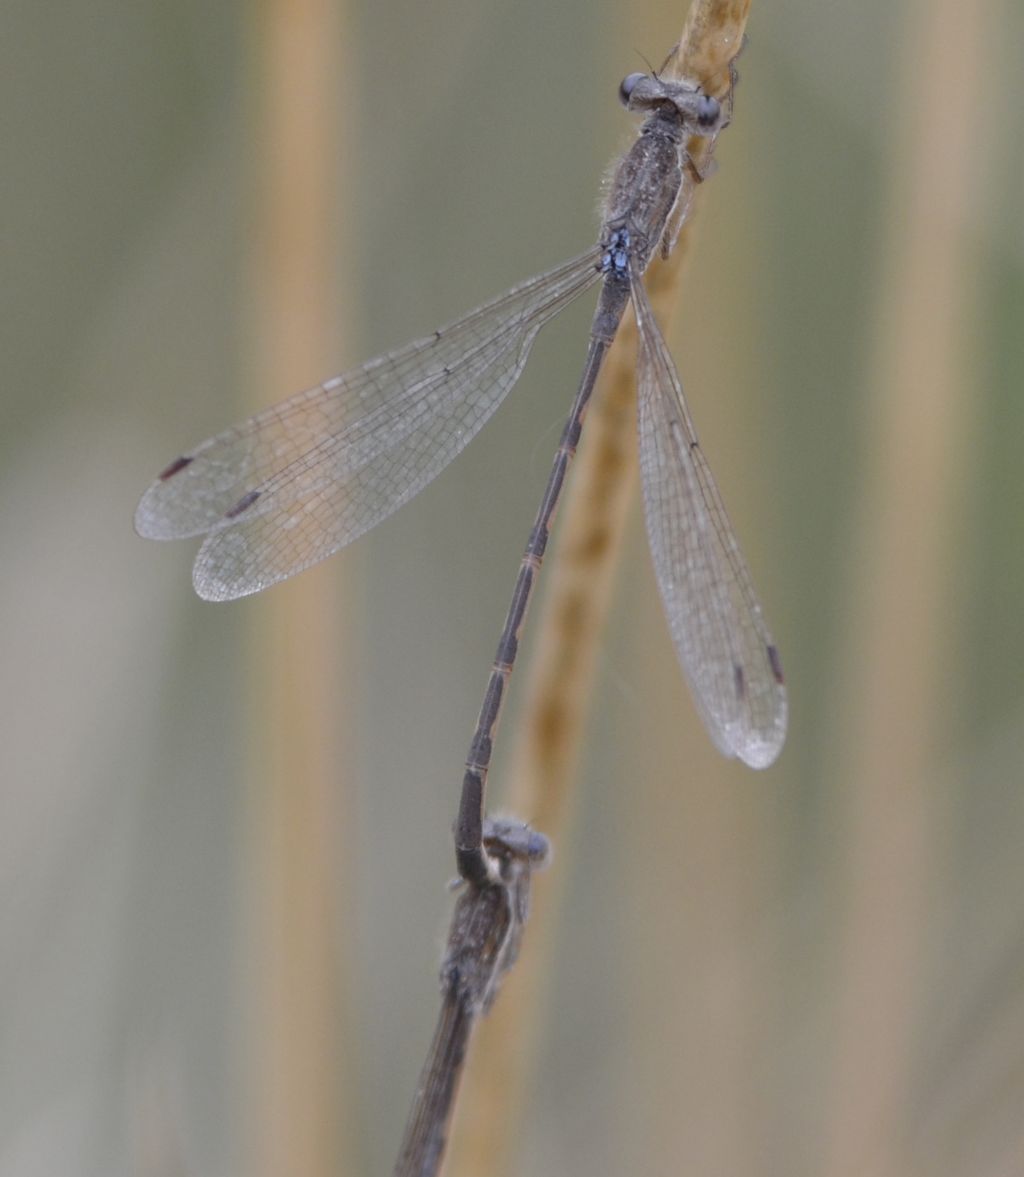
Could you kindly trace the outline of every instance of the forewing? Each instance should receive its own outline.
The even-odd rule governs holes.
[[[650,307],[640,278],[633,280],[633,296],[639,329],[638,382],[640,455],[646,521],[657,578],[676,649],[704,723],[719,749],[757,769],[774,762],[784,742],[787,719],[787,701],[780,660],[712,475],[696,437],[677,372]]]
[[[521,285],[431,335],[293,397],[212,438],[171,464],[143,496],[134,518],[137,531],[147,538],[170,539],[209,533],[196,560],[193,579],[199,596],[220,601],[254,593],[323,559],[383,520],[431,481],[474,437],[517,380],[539,327],[599,278],[597,248]]]

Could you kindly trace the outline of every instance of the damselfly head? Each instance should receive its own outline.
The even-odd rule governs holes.
[[[704,93],[696,83],[685,81],[667,81],[656,76],[637,72],[627,76],[620,85],[619,96],[624,106],[631,111],[652,112],[668,107],[673,108],[683,123],[696,133],[710,133],[718,129],[723,123],[722,106],[718,99]]]

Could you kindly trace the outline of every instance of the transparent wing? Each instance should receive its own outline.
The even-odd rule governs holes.
[[[209,533],[197,557],[193,577],[196,590],[205,599],[226,600],[256,592],[327,557],[384,519],[430,482],[470,442],[517,380],[539,328],[566,305],[599,279],[596,248],[517,287],[431,335],[295,396],[208,440],[172,463],[143,495],[134,518],[137,532],[146,538],[171,539]]]
[[[632,283],[639,337],[638,378],[640,457],[646,520],[656,574],[676,649],[705,725],[719,750],[758,769],[772,764],[781,749],[786,732],[787,702],[779,656],[767,627],[747,569],[690,418],[677,372],[650,308],[641,280],[637,276]]]

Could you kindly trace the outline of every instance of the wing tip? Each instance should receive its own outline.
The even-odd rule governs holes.
[[[136,508],[133,519],[133,524],[136,534],[142,538],[154,540],[164,540],[176,537],[166,527],[161,525],[162,515],[154,501],[157,493],[163,484],[158,478],[143,494]]]
[[[747,767],[757,770],[763,770],[773,765],[779,757],[785,742],[785,732],[784,730],[775,737],[747,742],[744,746],[736,749],[736,755]]]
[[[239,599],[259,591],[262,585],[251,586],[226,578],[207,566],[203,559],[202,549],[193,566],[192,581],[194,591],[202,600],[213,603],[220,603]]]
[[[193,566],[192,581],[194,591],[203,600],[216,603],[236,600],[256,594],[284,577],[254,576],[252,562],[248,557],[245,537],[234,530],[214,532],[206,538],[197,555]]]
[[[788,709],[785,691],[779,686],[776,711],[769,724],[747,729],[734,741],[733,752],[742,762],[752,769],[761,770],[769,767],[775,763],[782,751],[786,739],[788,720]]]

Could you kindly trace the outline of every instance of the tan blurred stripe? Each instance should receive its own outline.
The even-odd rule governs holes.
[[[850,668],[836,701],[841,722],[835,760],[847,849],[844,903],[837,917],[840,936],[835,1050],[823,1172],[827,1177],[897,1175],[906,1171],[900,1144],[929,953],[923,914],[935,870],[933,791],[953,735],[956,658],[954,611],[971,407],[968,346],[976,305],[976,265],[968,227],[985,90],[980,30],[990,7],[940,0],[914,5],[907,14],[908,32],[895,43],[914,47],[896,62],[900,87],[890,102],[890,187],[884,198],[874,351],[868,371],[867,475],[850,578],[852,611],[842,666]]]
[[[345,727],[334,676],[347,641],[335,566],[319,566],[261,599],[252,663],[253,784],[260,803],[256,819],[256,1016],[253,1026],[251,1171],[275,1177],[286,1173],[314,1177],[346,1171],[344,1109],[337,1045],[341,1037],[340,976],[333,950],[338,934],[335,870],[341,857],[333,840],[343,799],[339,754]],[[251,273],[255,325],[254,382],[260,406],[328,374],[338,348],[333,222],[337,213],[341,124],[338,82],[343,74],[341,12],[331,0],[268,0],[260,9],[255,34],[256,160]]]

